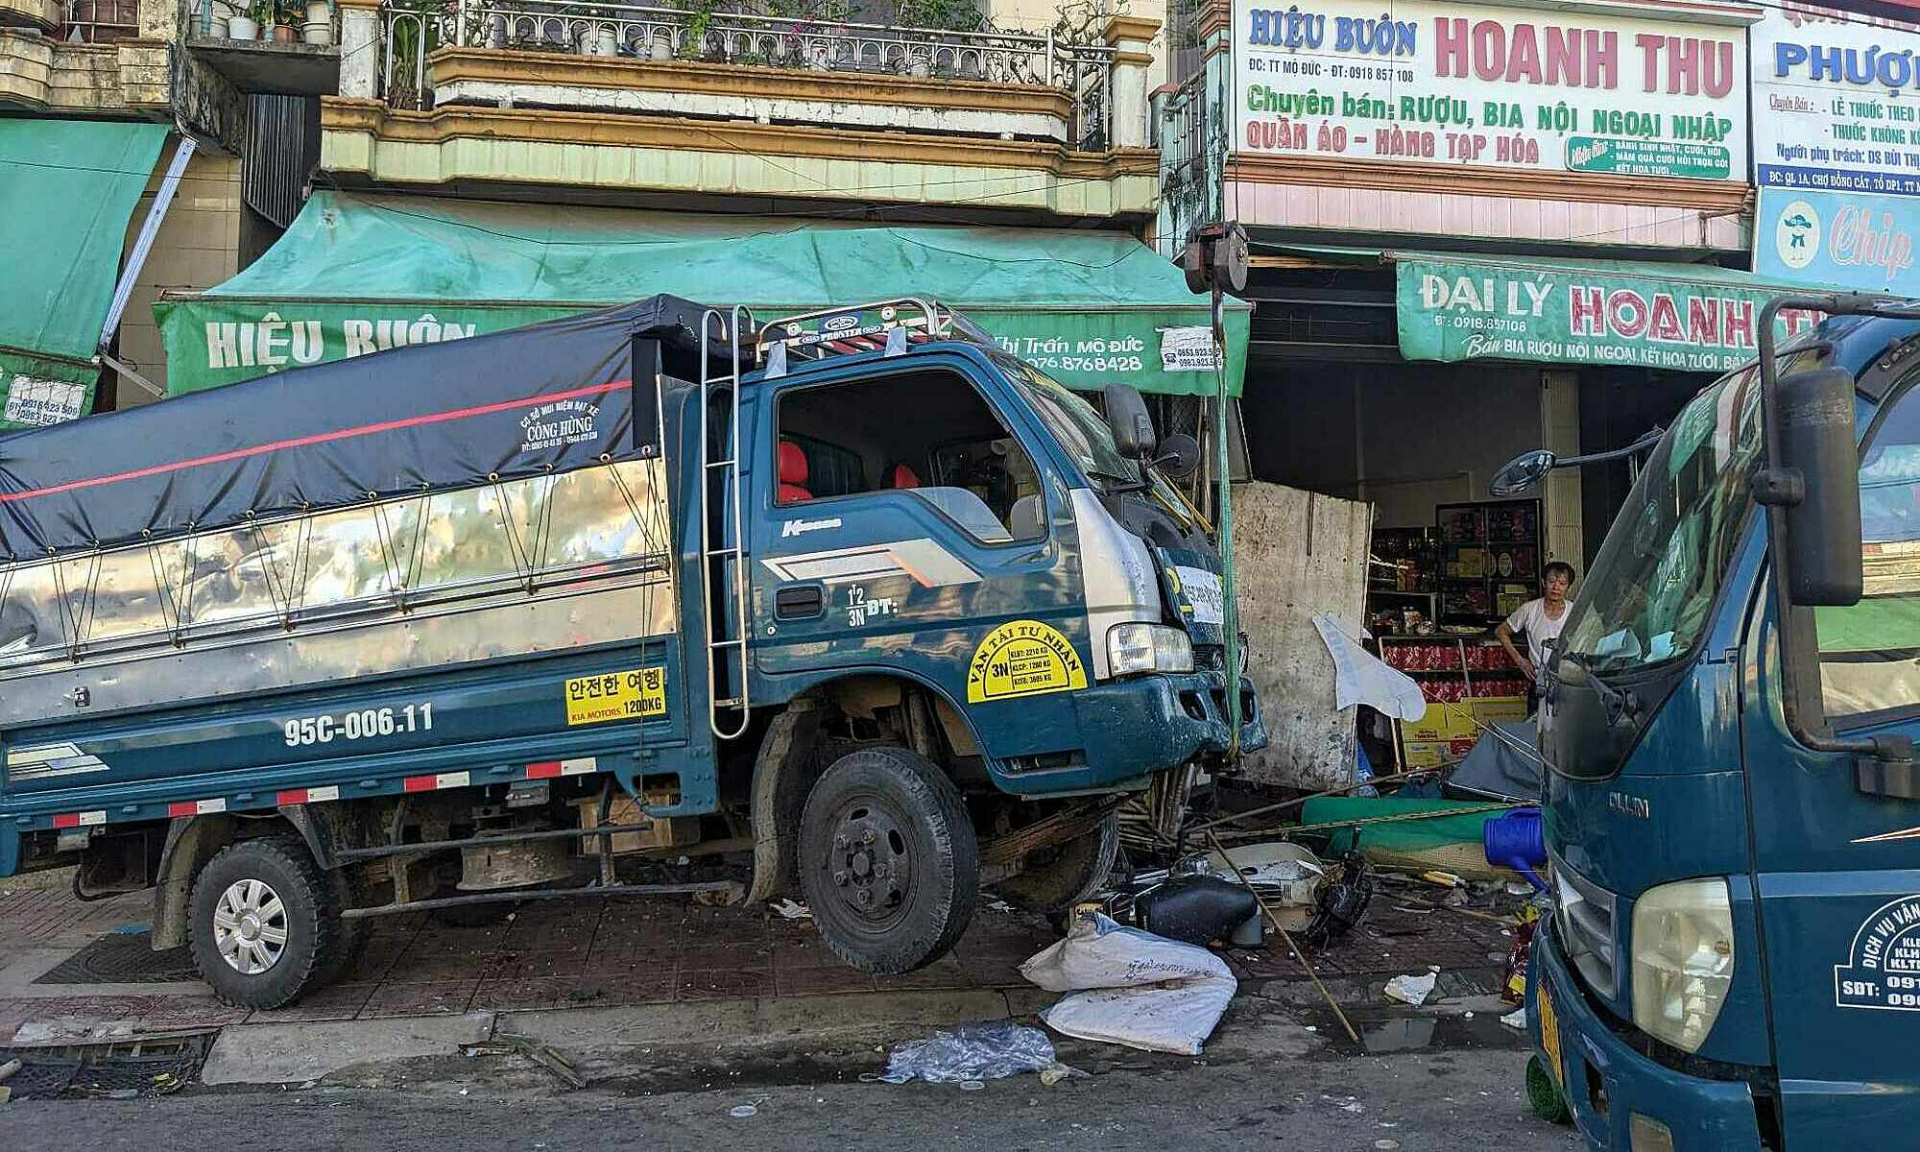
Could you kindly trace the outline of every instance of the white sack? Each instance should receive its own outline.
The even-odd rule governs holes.
[[[1025,978],[1048,991],[1074,992],[1040,1014],[1043,1021],[1061,1034],[1148,1050],[1197,1056],[1237,990],[1237,981],[1225,961],[1204,948],[1170,940],[1138,929],[1123,927],[1101,914],[1077,923],[1072,934],[1030,958],[1020,969]]]

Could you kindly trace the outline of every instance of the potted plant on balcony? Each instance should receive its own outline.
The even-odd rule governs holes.
[[[310,0],[305,5],[305,20],[301,26],[302,39],[304,43],[312,45],[330,45],[333,41],[332,10],[331,0]]]
[[[298,40],[297,26],[303,13],[299,0],[274,0],[270,8],[273,20],[272,38],[275,43],[291,44]]]
[[[262,10],[269,0],[255,0],[255,2],[242,9],[235,10],[228,20],[228,38],[238,41],[253,41],[261,39],[261,26]]]

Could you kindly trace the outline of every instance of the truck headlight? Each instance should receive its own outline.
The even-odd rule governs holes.
[[[1710,1032],[1731,988],[1734,963],[1732,918],[1726,882],[1718,877],[1672,883],[1651,889],[1635,902],[1632,921],[1632,1002],[1634,1023],[1649,1034],[1689,1053],[1697,1051]]]
[[[1145,672],[1191,672],[1194,667],[1191,641],[1184,631],[1167,626],[1137,622],[1118,624],[1109,629],[1107,636],[1110,672],[1115,676]]]

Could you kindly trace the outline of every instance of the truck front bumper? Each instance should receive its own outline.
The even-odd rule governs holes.
[[[1672,1152],[1695,1152],[1761,1149],[1754,1100],[1746,1084],[1689,1076],[1666,1067],[1630,1047],[1593,1009],[1564,959],[1551,924],[1543,923],[1534,938],[1528,984],[1528,1024],[1535,1051],[1544,1065],[1551,1059],[1542,1043],[1539,995],[1548,994],[1557,1028],[1562,1066],[1557,1076],[1575,1124],[1591,1149],[1647,1152],[1653,1145],[1632,1142],[1632,1116],[1637,1113],[1670,1131]]]

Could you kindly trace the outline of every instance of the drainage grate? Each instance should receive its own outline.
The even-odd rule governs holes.
[[[152,950],[148,931],[111,933],[92,942],[34,981],[36,985],[147,984],[193,982],[200,979],[189,948],[183,947],[157,952]]]
[[[91,1096],[162,1095],[176,1091],[194,1079],[216,1033],[210,1031],[153,1037],[101,1044],[0,1049],[0,1064],[17,1057],[24,1065],[7,1083],[15,1099],[51,1099],[63,1096]]]

